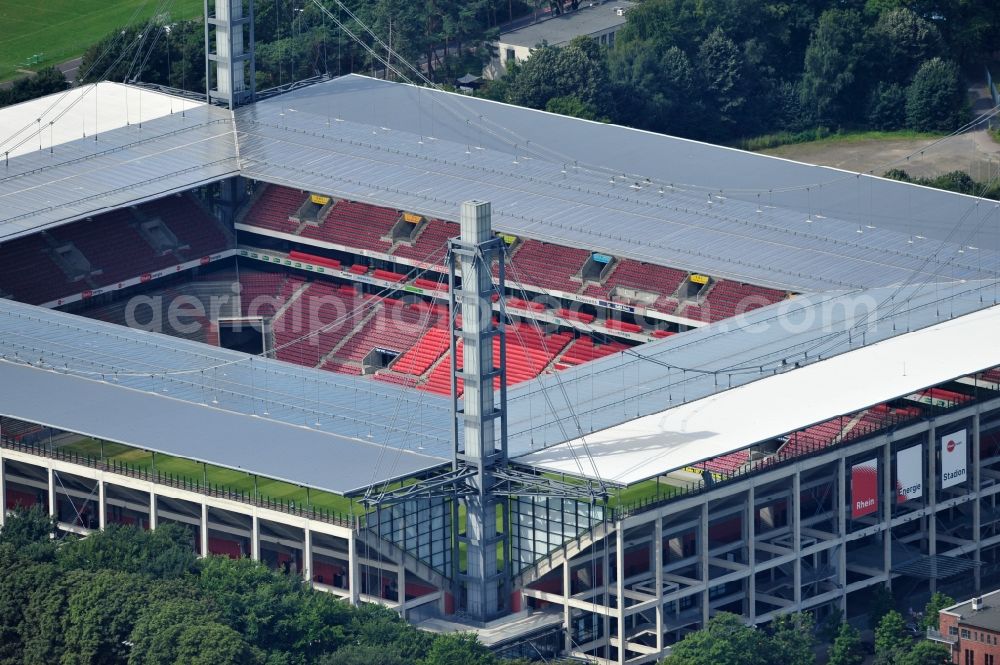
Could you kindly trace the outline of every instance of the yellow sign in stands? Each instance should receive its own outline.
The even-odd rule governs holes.
[[[692,274],[689,278],[691,282],[703,285],[709,283],[709,277],[704,275],[698,274]]]
[[[504,243],[508,245],[512,245],[517,242],[517,237],[512,235],[504,234],[499,234]]]
[[[330,203],[330,197],[316,194],[311,194],[310,197],[311,202],[321,206]]]
[[[405,222],[416,224],[420,223],[423,220],[422,216],[406,212],[403,213],[403,218]]]

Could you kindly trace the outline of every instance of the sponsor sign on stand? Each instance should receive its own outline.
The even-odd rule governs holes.
[[[873,459],[853,465],[851,471],[851,515],[854,519],[877,512],[878,506],[878,458]]]
[[[941,476],[942,488],[946,488],[960,484],[965,481],[967,472],[967,460],[966,445],[967,433],[965,429],[941,437]]]
[[[922,451],[922,445],[917,445],[898,451],[896,457],[896,491],[897,503],[904,503],[910,500],[921,498],[923,494],[922,480],[923,476]]]

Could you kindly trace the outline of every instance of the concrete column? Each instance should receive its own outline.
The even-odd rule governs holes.
[[[708,500],[701,505],[701,512],[697,542],[702,581],[706,584],[702,594],[702,628],[706,627],[710,617],[709,542],[709,513]]]
[[[937,442],[936,427],[932,420],[927,434],[929,454],[928,461],[927,505],[929,509],[927,515],[927,539],[929,556],[935,556],[937,548],[936,542],[937,522],[937,483],[938,479],[937,462],[938,446]],[[936,592],[937,582],[933,576],[929,581],[929,589],[931,593]]]
[[[101,479],[98,479],[98,519],[99,529],[103,531],[106,526],[106,509],[107,503],[105,482]]]
[[[755,537],[756,526],[755,493],[755,487],[751,485],[747,492],[746,527],[744,531],[748,549],[747,562],[749,573],[747,580],[747,589],[748,607],[745,614],[751,623],[755,623],[756,615],[756,577],[754,572],[756,564]]]
[[[568,558],[563,564],[562,578],[563,586],[563,613],[564,635],[564,652],[568,655],[572,650],[571,623],[571,612],[569,604],[569,599],[571,595],[571,570]]]
[[[886,576],[887,584],[891,589],[892,551],[892,530],[891,525],[893,509],[895,502],[895,496],[894,485],[892,481],[892,473],[891,458],[892,442],[890,438],[882,447],[882,495],[884,532],[883,537],[883,565]]]
[[[304,529],[303,558],[303,569],[302,573],[305,580],[311,584],[313,576],[312,574],[313,568],[312,539],[311,531],[307,525]]]
[[[975,562],[981,562],[981,489],[981,472],[980,463],[981,459],[980,448],[980,416],[978,405],[973,419],[972,430],[972,469],[973,489],[975,496],[973,507],[973,535],[975,546],[973,557]],[[977,564],[974,569],[974,587],[977,594],[981,593],[981,567]]]
[[[348,560],[349,568],[349,582],[350,602],[354,605],[359,604],[361,583],[360,576],[360,568],[358,560],[357,537],[356,532],[353,532],[348,540],[349,546]]]
[[[260,528],[259,519],[256,512],[252,516],[251,539],[251,558],[255,561],[260,561],[261,557],[260,546]]]
[[[606,607],[611,607],[610,592],[610,573],[611,569],[610,560],[610,536],[606,535],[603,539],[603,554],[601,560],[603,580],[603,587],[604,593],[602,601]],[[605,643],[605,659],[610,661],[610,614],[604,614],[602,618]]]
[[[792,477],[792,493],[790,499],[790,503],[792,523],[792,548],[794,553],[793,570],[793,598],[797,610],[800,606],[802,601],[802,576],[801,543],[801,477],[800,472],[796,470]]]
[[[846,467],[845,457],[841,457],[837,463],[837,500],[840,504],[837,511],[838,519],[838,528],[840,539],[837,555],[837,572],[838,586],[841,592],[840,603],[840,610],[846,615],[847,609],[846,605],[847,563],[846,559],[847,551],[846,537],[847,533],[847,512],[849,508],[849,502],[847,498]]]
[[[617,602],[617,618],[619,643],[618,660],[619,665],[625,665],[626,659],[625,610],[626,599],[625,594],[625,555],[624,528],[620,523],[616,533],[616,560],[617,578],[616,582]]]
[[[5,467],[4,461],[2,456],[0,456],[0,527],[3,527],[5,521],[7,508],[6,505],[6,490]]]
[[[56,487],[55,474],[50,461],[47,468],[48,480],[48,504],[49,502],[48,510],[50,517],[56,517]]]
[[[155,530],[158,524],[157,517],[157,496],[154,491],[150,490],[150,497],[149,520],[149,526],[150,530]]]
[[[208,518],[208,505],[204,501],[201,505],[200,533],[201,549],[201,556],[206,558],[209,554]]]
[[[657,601],[655,618],[656,626],[656,648],[661,654],[664,648],[664,613],[663,572],[663,535],[662,518],[657,516],[654,523],[653,538],[653,549],[654,581],[656,588],[656,595]]]

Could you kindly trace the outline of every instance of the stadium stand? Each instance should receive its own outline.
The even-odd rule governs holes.
[[[617,287],[621,287],[660,294],[657,303],[666,307],[656,307],[661,311],[673,311],[677,304],[673,296],[681,284],[687,276],[687,272],[677,269],[654,265],[628,259],[619,261],[610,275],[602,285],[591,284],[584,290],[584,294],[592,297],[606,299],[615,299],[612,293]]]
[[[246,224],[285,233],[295,233],[299,223],[289,219],[299,209],[306,199],[306,194],[299,190],[275,185],[265,187],[254,201],[242,220]]]
[[[259,273],[245,272],[240,275],[241,293],[241,309],[243,316],[252,316],[273,317],[279,305],[279,295],[282,291],[287,278],[284,274],[274,273]]]
[[[224,249],[227,245],[227,239],[221,229],[190,195],[169,197],[133,208],[122,209],[56,228],[49,232],[12,241],[0,247],[0,289],[19,301],[38,304],[170,267],[184,260],[198,258]],[[71,244],[90,265],[90,271],[83,278],[72,282],[50,255],[52,248]],[[157,252],[135,228],[140,221],[158,219],[176,238],[177,244],[173,251]]]
[[[459,228],[457,224],[432,219],[424,223],[424,227],[420,232],[412,246],[406,243],[399,243],[392,252],[392,255],[414,260],[432,263],[436,265],[443,265],[445,254],[445,247],[448,239],[459,235]]]
[[[560,364],[570,366],[583,364],[627,349],[628,345],[615,341],[605,344],[597,345],[591,336],[583,336],[573,341],[558,360]]]
[[[62,296],[89,288],[85,282],[70,283],[60,268],[48,255],[46,242],[41,235],[33,235],[5,243],[0,248],[0,290],[16,300],[32,304],[38,304],[58,299]]]
[[[392,244],[381,239],[383,235],[387,235],[399,217],[399,211],[349,201],[341,200],[332,207],[324,220],[318,225],[307,225],[300,234],[303,237],[322,240],[354,248],[383,252],[388,252]]]
[[[712,286],[703,304],[707,304],[707,308],[703,307],[698,311],[702,316],[709,315],[712,322],[720,320],[777,302],[785,298],[787,294],[777,290],[726,280],[719,280]],[[696,318],[690,314],[690,308],[685,311],[689,318]]]
[[[533,240],[525,240],[515,250],[512,256],[513,270],[507,270],[507,279],[512,283],[519,281],[526,285],[558,290],[574,293],[580,288],[580,282],[572,280],[590,256],[590,251],[565,247]]]

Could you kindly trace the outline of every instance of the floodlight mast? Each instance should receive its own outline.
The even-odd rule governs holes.
[[[466,507],[465,535],[456,535],[453,559],[456,601],[472,619],[484,621],[504,613],[510,594],[510,555],[507,530],[507,499],[493,490],[497,482],[493,472],[507,467],[506,369],[506,343],[503,317],[493,320],[492,298],[495,293],[503,294],[504,276],[504,242],[492,234],[490,202],[468,201],[462,204],[460,219],[461,237],[449,241],[449,285],[451,392],[454,417],[453,442],[454,469],[469,468],[475,471],[467,481],[473,490],[458,498]],[[460,543],[466,544],[466,570],[461,572]],[[499,345],[499,366],[493,366],[494,338]],[[462,341],[462,369],[457,364],[457,339]],[[495,261],[498,267],[498,285],[494,287],[491,272]],[[464,394],[459,408],[458,379],[463,382]],[[456,274],[461,271],[461,288],[456,289]],[[504,527],[497,531],[498,510]],[[499,391],[494,390],[494,379],[498,379]],[[459,439],[459,421],[462,425]]]
[[[253,0],[203,0],[205,21],[206,85],[207,102],[221,104],[231,109],[254,100],[255,94],[255,50]],[[214,49],[211,41],[214,31]]]

